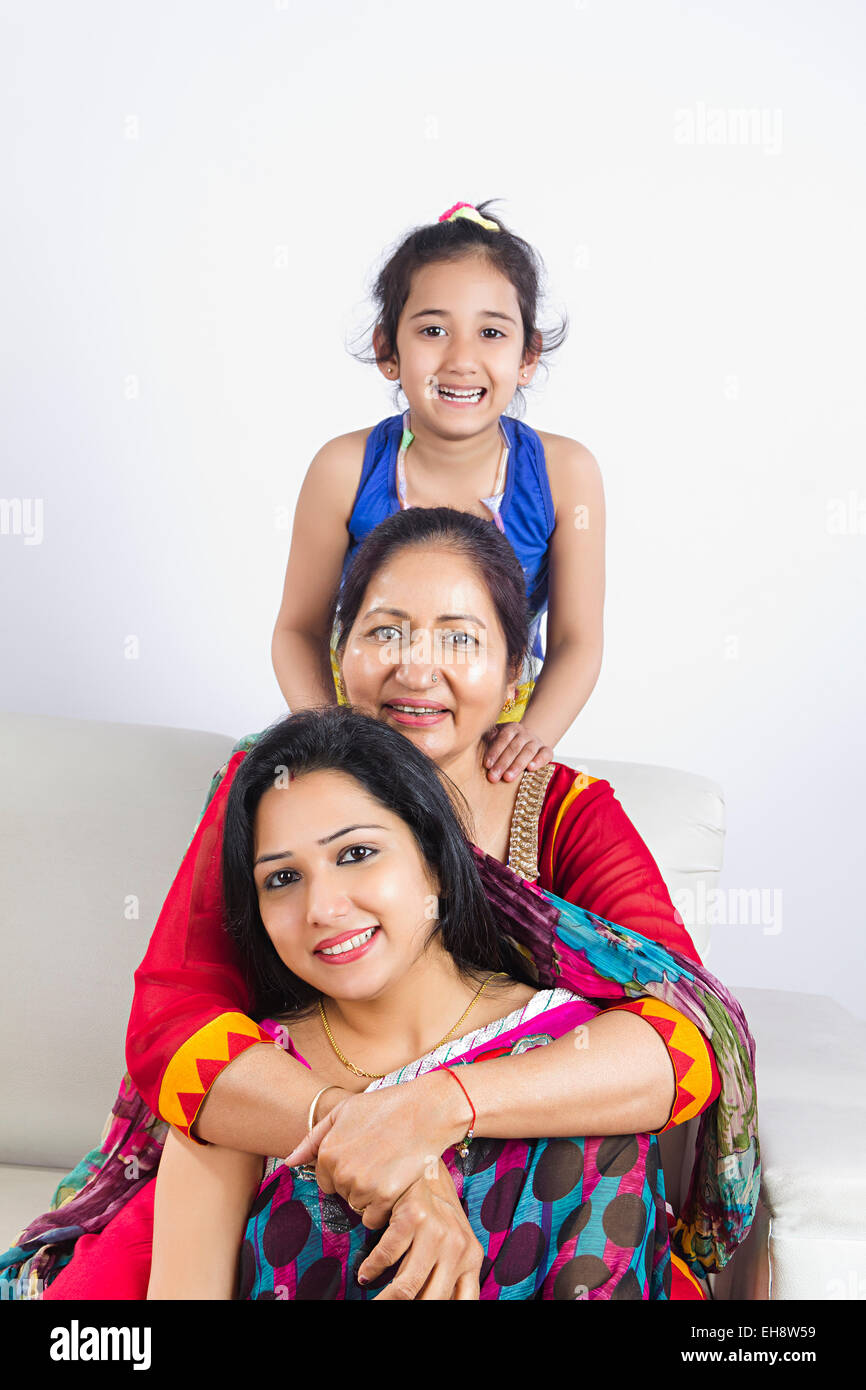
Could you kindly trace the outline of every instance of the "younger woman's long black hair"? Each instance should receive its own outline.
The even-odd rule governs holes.
[[[235,775],[227,800],[222,855],[225,926],[238,948],[245,970],[256,1017],[306,1010],[318,997],[318,992],[286,967],[270,941],[261,918],[253,871],[255,813],[261,798],[279,777],[332,769],[353,778],[369,795],[407,824],[430,872],[440,884],[438,920],[431,922],[431,938],[436,932],[460,971],[472,979],[487,971],[503,971],[514,980],[534,982],[527,960],[498,929],[479,876],[467,835],[436,764],[400,733],[374,718],[346,706],[307,710],[290,716],[271,727],[245,756]]]

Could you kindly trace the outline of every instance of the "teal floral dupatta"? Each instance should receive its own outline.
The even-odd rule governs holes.
[[[633,931],[623,929],[519,877],[513,870],[475,848],[474,853],[487,895],[502,928],[536,964],[540,985],[566,987],[602,1005],[626,998],[651,995],[686,1015],[707,1039],[713,1049],[721,1085],[719,1097],[701,1114],[691,1181],[671,1241],[673,1248],[702,1276],[724,1267],[749,1231],[757,1206],[761,1176],[755,1074],[755,1045],[740,1004],[721,983],[701,965]]]

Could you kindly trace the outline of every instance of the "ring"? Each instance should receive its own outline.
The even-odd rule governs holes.
[[[363,1214],[365,1208],[358,1208],[354,1207],[352,1203],[347,1200],[347,1204],[351,1207],[349,1208],[357,1214]]]

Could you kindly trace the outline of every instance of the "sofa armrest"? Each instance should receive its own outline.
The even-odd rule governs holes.
[[[866,1170],[862,1160],[866,1139],[866,1024],[827,996],[735,987],[733,991],[742,1004],[756,1043],[759,1130],[762,1154],[761,1206],[751,1234],[725,1270],[713,1279],[715,1297],[828,1300],[866,1297]]]

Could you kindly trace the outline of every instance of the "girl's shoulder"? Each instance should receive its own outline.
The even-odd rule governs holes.
[[[321,472],[329,472],[360,471],[364,458],[367,440],[377,426],[373,425],[344,433],[326,441],[315,454],[311,466],[311,470],[315,467]]]
[[[595,460],[590,450],[580,442],[570,437],[546,431],[538,430],[535,431],[542,443],[547,461],[553,460],[555,464],[560,464],[569,460]]]
[[[321,505],[348,518],[359,487],[366,457],[368,440],[378,426],[372,425],[338,435],[326,441],[317,451],[309,465],[304,483],[304,501],[316,509]]]
[[[571,507],[577,494],[586,495],[590,489],[601,487],[601,474],[597,460],[588,448],[574,438],[539,430],[537,434],[542,444],[554,508],[557,514],[562,506]]]

